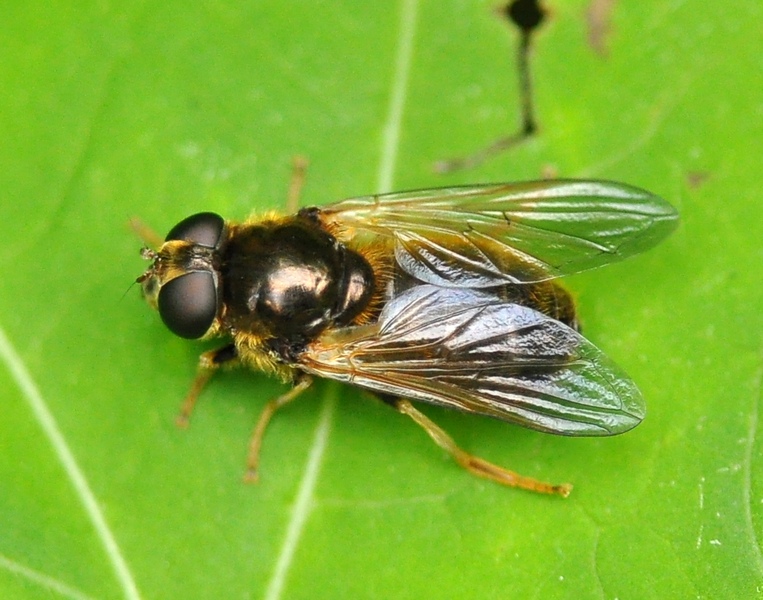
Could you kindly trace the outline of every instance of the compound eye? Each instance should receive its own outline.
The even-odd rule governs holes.
[[[191,216],[183,220],[173,227],[167,235],[164,241],[181,240],[210,248],[216,248],[222,234],[224,226],[224,222],[223,218],[215,213],[207,212],[203,212]]]
[[[214,278],[210,272],[196,271],[181,275],[165,284],[161,287],[158,297],[158,309],[161,317],[166,326],[175,334],[185,339],[195,339],[203,336],[212,324],[217,313],[217,296]]]

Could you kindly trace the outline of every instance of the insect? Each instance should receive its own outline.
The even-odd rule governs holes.
[[[254,430],[249,451],[247,477],[257,479],[261,442],[272,413],[305,391],[316,376],[345,382],[372,392],[417,423],[462,466],[473,473],[505,485],[567,496],[570,484],[554,485],[520,475],[464,451],[450,436],[415,407],[412,400],[509,421],[547,433],[576,436],[606,436],[622,433],[638,425],[645,413],[642,395],[623,371],[580,334],[575,303],[556,278],[617,261],[651,248],[673,231],[679,218],[674,208],[659,197],[629,185],[604,181],[549,180],[534,182],[464,186],[357,197],[321,207],[304,208],[289,216],[271,214],[237,223],[208,212],[192,215],[175,225],[157,249],[144,248],[141,255],[153,263],[137,280],[169,330],[183,338],[225,338],[224,346],[201,355],[198,374],[181,412],[180,421],[185,423],[202,388],[216,369],[225,364],[238,364],[271,373],[294,387],[266,405]]]

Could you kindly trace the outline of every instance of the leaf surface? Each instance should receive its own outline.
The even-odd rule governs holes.
[[[5,5],[0,11],[6,32],[0,39],[0,212],[6,238],[0,249],[0,357],[0,596],[4,598],[621,598],[755,598],[763,581],[763,449],[760,406],[763,371],[763,211],[758,182],[763,122],[759,90],[761,6],[757,3],[614,3],[604,58],[586,40],[586,1],[559,0],[532,46],[539,136],[471,171],[440,176],[430,170],[435,160],[476,150],[513,130],[518,118],[513,60],[516,33],[492,14],[489,1],[359,3],[337,0],[312,6],[268,0],[259,3],[129,2]],[[640,427],[616,439],[567,439],[437,409],[424,409],[468,450],[528,475],[576,485],[569,499],[544,498],[473,479],[447,459],[414,424],[356,390],[323,384],[277,416],[265,437],[261,483],[254,487],[241,484],[248,436],[262,405],[284,389],[262,375],[237,371],[218,378],[204,394],[187,432],[172,423],[204,345],[174,338],[129,285],[145,266],[126,221],[135,215],[162,233],[191,213],[209,209],[233,218],[283,206],[294,154],[311,159],[303,203],[318,204],[380,191],[537,178],[551,169],[557,176],[606,178],[638,185],[672,201],[682,214],[681,227],[666,243],[642,256],[569,280],[579,300],[585,335],[630,374],[646,397],[648,416]]]

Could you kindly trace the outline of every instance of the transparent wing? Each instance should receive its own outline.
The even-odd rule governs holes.
[[[300,366],[309,373],[342,381],[375,391],[499,418],[535,429],[558,434],[586,436],[612,435],[629,430],[643,420],[644,408],[642,397],[632,381],[594,346],[571,328],[532,309],[509,303],[475,290],[444,288],[424,284],[408,290],[387,304],[377,324],[341,330],[324,335],[300,356]]]
[[[525,283],[541,281],[615,262],[650,248],[666,237],[677,226],[678,214],[670,204],[649,192],[624,184],[601,181],[557,180],[433,189],[362,197],[339,202],[320,209],[319,218],[342,235],[352,236],[366,232],[391,239],[399,266],[422,282],[443,286],[483,288],[509,283]]]

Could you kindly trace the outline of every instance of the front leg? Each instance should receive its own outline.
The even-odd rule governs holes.
[[[238,351],[233,343],[227,345],[212,351],[204,352],[200,357],[196,376],[188,393],[184,400],[176,420],[177,427],[185,428],[188,426],[191,415],[200,394],[213,375],[221,365],[228,364],[233,364],[239,361]]]
[[[261,446],[265,431],[273,415],[278,409],[291,402],[311,386],[313,381],[312,377],[303,373],[299,373],[294,381],[294,385],[291,389],[280,396],[268,402],[265,406],[254,428],[250,441],[247,462],[247,469],[244,478],[245,482],[253,483],[258,481],[259,475],[259,466]]]

